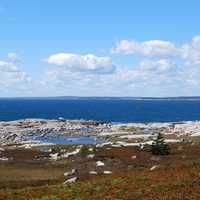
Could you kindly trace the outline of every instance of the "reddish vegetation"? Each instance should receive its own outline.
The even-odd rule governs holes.
[[[1,169],[0,174],[4,181],[0,182],[1,191],[0,192],[0,200],[27,200],[37,198],[44,196],[49,196],[48,200],[97,200],[133,200],[142,199],[161,200],[192,199],[196,200],[200,199],[200,145],[174,145],[170,147],[172,148],[171,155],[162,157],[152,156],[150,152],[131,147],[117,148],[106,149],[106,147],[98,150],[94,159],[88,160],[84,155],[76,157],[72,159],[64,160],[53,163],[47,160],[33,161],[30,160],[40,153],[36,150],[31,150],[25,155],[24,159],[15,159],[10,163],[0,165]],[[61,184],[65,179],[62,175],[66,168],[71,168],[76,166],[78,170],[77,176],[79,177],[79,181],[71,186],[64,186]],[[94,168],[94,162],[101,159],[105,164],[104,169],[113,171],[113,175],[88,175],[88,171]],[[9,154],[13,156],[18,153],[13,150],[15,152],[5,152],[5,154]],[[19,179],[24,170],[27,177]],[[154,165],[160,166],[152,171],[149,170]],[[95,169],[101,174],[101,169]],[[9,167],[13,178],[9,174]],[[33,176],[37,170],[36,177]],[[50,185],[47,187],[48,179]],[[135,159],[130,158],[135,155]],[[33,167],[28,170],[31,165]],[[7,187],[5,190],[5,182]],[[32,187],[24,187],[26,185]],[[35,185],[33,184],[35,180]]]

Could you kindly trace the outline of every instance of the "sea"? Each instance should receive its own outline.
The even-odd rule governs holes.
[[[148,122],[172,122],[189,121],[200,120],[200,99],[156,99],[122,99],[114,98],[116,99],[108,98],[105,99],[101,98],[92,99],[88,98],[84,99],[52,98],[0,98],[0,121],[8,121],[29,118],[56,119],[61,117],[65,119],[73,119],[96,120],[106,122],[120,123],[137,122],[147,123]]]

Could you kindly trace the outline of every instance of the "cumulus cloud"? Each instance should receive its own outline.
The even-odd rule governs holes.
[[[142,61],[139,65],[139,70],[145,72],[149,72],[157,74],[160,73],[174,73],[176,71],[176,67],[177,67],[175,63],[172,61],[168,59],[163,59],[154,61],[148,60]]]
[[[66,53],[60,53],[56,54],[49,56],[46,60],[47,63],[56,65],[62,67],[64,71],[79,72],[95,74],[109,74],[114,72],[116,68],[116,66],[112,63],[112,59],[108,57],[98,57],[92,54],[82,55]]]
[[[128,54],[140,54],[144,56],[165,56],[163,57],[170,56],[175,56],[179,54],[180,53],[178,48],[172,43],[168,41],[157,40],[153,40],[142,42],[140,42],[132,40],[121,40],[121,41],[117,43],[115,47],[111,49],[111,52],[114,53],[119,54],[117,53]]]
[[[191,42],[186,43],[178,47],[173,43],[169,41],[155,40],[140,42],[132,40],[121,40],[112,48],[111,52],[117,54],[129,54],[131,58],[135,54],[139,55],[139,63],[133,67],[126,70],[121,69],[120,75],[117,75],[118,82],[125,83],[129,89],[130,87],[129,93],[134,90],[133,95],[138,93],[143,96],[146,95],[154,96],[193,95],[199,95],[200,79],[199,80],[200,68],[200,36],[196,36],[192,38]]]
[[[190,43],[181,45],[178,47],[170,41],[155,40],[140,42],[124,40],[120,41],[112,50],[113,53],[119,53],[130,54],[130,59],[133,54],[140,54],[139,61],[132,66],[123,67],[120,65],[114,65],[112,59],[108,57],[99,57],[90,54],[86,55],[82,55],[63,53],[56,54],[49,56],[46,60],[47,63],[56,66],[48,70],[42,82],[44,86],[60,95],[73,95],[122,96],[161,96],[194,95],[199,94],[200,78],[199,80],[200,68],[200,36],[195,36]]]
[[[0,60],[0,89],[2,93],[13,91],[15,92],[17,91],[26,89],[28,83],[29,84],[31,82],[31,78],[24,72],[19,69],[16,64],[16,54],[14,57],[14,54],[9,54],[7,58],[4,60]]]
[[[0,86],[1,94],[11,94],[17,91],[24,96],[30,96],[27,91],[31,91],[33,96],[58,96],[62,95],[91,96],[166,96],[199,95],[200,81],[199,75],[200,73],[200,36],[194,36],[192,40],[178,47],[171,42],[159,40],[155,40],[142,42],[136,42],[125,40],[118,43],[113,49],[113,53],[122,53],[129,54],[131,60],[135,53],[140,55],[134,65],[124,66],[120,64],[114,64],[113,60],[116,56],[105,57],[101,57],[91,54],[82,55],[70,53],[60,53],[49,56],[45,61],[48,65],[47,70],[41,79],[33,80],[24,72],[19,68],[20,64],[20,60],[16,54],[10,53],[6,59],[0,60]]]
[[[153,61],[149,60],[141,61],[137,66],[129,68],[122,68],[118,67],[115,73],[100,76],[96,74],[77,72],[73,72],[61,67],[57,67],[50,70],[46,73],[46,76],[43,82],[44,86],[48,87],[52,91],[56,91],[56,95],[78,95],[82,94],[86,95],[109,96],[121,96],[125,95],[136,96],[134,95],[143,96],[148,96],[151,90],[147,91],[151,87],[159,87],[163,85],[172,84],[171,82],[173,74],[177,67],[175,63],[168,59],[160,59],[162,60]],[[145,92],[146,89],[147,94],[141,94]]]
[[[192,38],[192,42],[188,44],[184,44],[181,49],[182,57],[186,60],[187,64],[194,65],[200,64],[200,36],[196,36]]]

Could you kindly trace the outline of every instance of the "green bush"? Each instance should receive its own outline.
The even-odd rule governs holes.
[[[170,152],[169,146],[164,142],[164,139],[161,133],[158,133],[157,137],[154,140],[151,146],[151,150],[152,154],[157,155],[168,155]]]

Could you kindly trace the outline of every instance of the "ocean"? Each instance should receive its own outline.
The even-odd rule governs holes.
[[[185,99],[177,100],[162,99],[152,100],[146,100],[112,99],[66,99],[62,98],[58,99],[54,98],[50,99],[46,98],[35,98],[31,99],[11,98],[2,98],[0,101],[0,121],[6,121],[15,120],[29,118],[35,118],[56,119],[60,117],[67,119],[74,119],[97,120],[108,122],[124,122],[122,123],[131,122],[174,122],[196,120],[200,120],[200,100],[183,100]]]

